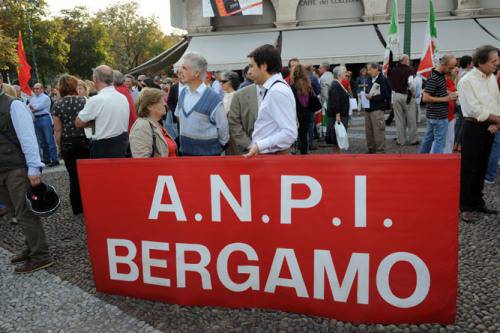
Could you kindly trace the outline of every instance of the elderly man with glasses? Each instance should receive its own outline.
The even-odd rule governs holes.
[[[36,83],[33,88],[34,94],[29,101],[29,109],[33,112],[35,129],[38,143],[42,152],[43,163],[49,166],[57,166],[59,163],[53,130],[53,123],[51,115],[50,116],[51,101],[50,97],[45,94],[41,83]]]

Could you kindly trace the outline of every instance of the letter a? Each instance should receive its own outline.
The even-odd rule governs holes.
[[[149,217],[150,220],[157,220],[160,212],[171,212],[175,213],[177,221],[186,221],[186,216],[181,203],[180,199],[174,180],[172,176],[159,176],[157,182],[155,191],[151,207]],[[172,203],[170,204],[162,204],[161,202],[163,195],[165,186],[167,187]]]

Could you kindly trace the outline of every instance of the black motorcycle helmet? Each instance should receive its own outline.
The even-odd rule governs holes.
[[[41,183],[35,187],[30,187],[26,193],[26,197],[27,203],[31,211],[32,211],[37,215],[41,217],[48,217],[56,212],[60,205],[60,199],[54,188],[50,185],[43,183]]]

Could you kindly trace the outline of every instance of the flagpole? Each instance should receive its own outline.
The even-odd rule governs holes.
[[[412,12],[412,0],[405,0],[405,18],[404,39],[404,53],[411,57],[411,34],[412,18],[411,20]]]
[[[28,13],[27,17],[28,23],[28,30],[30,42],[30,46],[32,55],[34,71],[34,80],[36,83],[39,79],[38,68],[36,60],[36,54],[34,45],[33,40],[33,32],[31,26],[31,21],[32,11],[35,4],[34,3],[35,0],[29,0],[30,6],[28,9]]]

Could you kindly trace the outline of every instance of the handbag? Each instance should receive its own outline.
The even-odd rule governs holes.
[[[341,122],[335,122],[335,125],[334,125],[337,142],[338,145],[340,149],[347,150],[349,147],[347,132],[344,126]]]
[[[310,112],[315,112],[322,109],[322,107],[321,102],[320,102],[318,97],[313,94],[311,94],[308,107]]]

